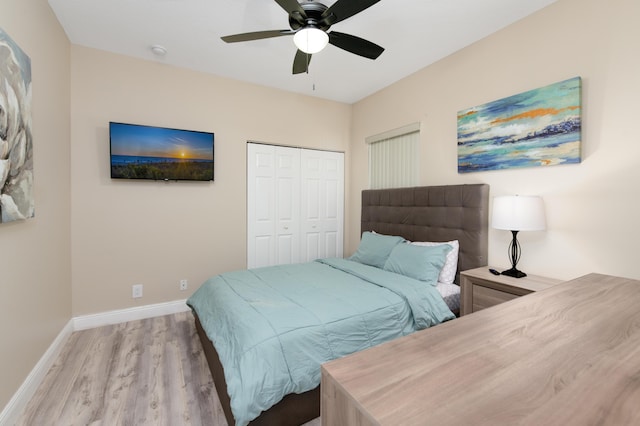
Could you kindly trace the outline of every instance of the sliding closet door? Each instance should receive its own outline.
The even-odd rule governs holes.
[[[249,268],[280,264],[299,262],[300,228],[300,153],[298,149],[256,144],[248,144],[247,157],[247,195],[248,217],[247,263]]]
[[[326,257],[343,257],[344,175],[344,154],[331,152],[249,143],[247,151],[247,268],[304,262]]]
[[[318,258],[337,257],[343,257],[343,228],[344,206],[344,154],[340,153],[311,150],[302,150],[301,157],[302,166],[301,171],[301,209],[302,213],[301,234],[302,245],[301,250],[302,261],[311,261]]]

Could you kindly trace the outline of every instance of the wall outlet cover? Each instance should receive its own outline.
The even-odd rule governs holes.
[[[143,295],[143,285],[141,284],[137,284],[132,286],[132,298],[141,298]]]

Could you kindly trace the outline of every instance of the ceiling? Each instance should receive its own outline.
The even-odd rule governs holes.
[[[50,5],[73,44],[79,45],[158,62],[303,94],[348,103],[353,103],[552,3],[557,0],[382,0],[362,12],[336,24],[329,29],[361,37],[386,48],[378,60],[370,60],[344,51],[331,45],[313,56],[308,74],[292,75],[292,64],[296,49],[290,36],[229,44],[222,41],[221,36],[254,31],[289,29],[287,13],[274,0],[49,0]],[[163,57],[153,55],[151,45],[162,45],[168,51]],[[321,0],[328,7],[336,0]]]

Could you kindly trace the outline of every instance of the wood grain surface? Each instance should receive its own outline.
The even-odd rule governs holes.
[[[640,281],[595,274],[554,286],[323,365],[322,370],[322,425],[331,425],[640,425]]]
[[[17,425],[191,425],[227,426],[195,328],[191,311],[171,315],[74,332],[28,405]],[[321,420],[315,419],[306,426],[318,426]]]
[[[511,299],[538,291],[544,290],[552,286],[559,284],[561,280],[529,274],[525,277],[521,278],[515,278],[503,275],[494,275],[489,272],[489,267],[486,266],[464,271],[460,273],[461,293],[461,306],[460,311],[461,315],[466,315]]]

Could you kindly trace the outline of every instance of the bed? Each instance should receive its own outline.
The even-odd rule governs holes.
[[[449,242],[458,241],[457,268],[449,272],[458,284],[459,271],[487,265],[488,204],[489,186],[484,184],[473,184],[362,191],[361,245],[351,260],[323,259],[309,264],[231,272],[210,279],[187,301],[194,313],[196,327],[229,425],[299,425],[320,416],[319,364],[451,319],[456,295],[447,304],[435,286],[449,250]],[[264,388],[247,396],[257,400],[255,406],[245,409],[235,391],[239,385],[252,380],[257,374],[265,383]],[[399,239],[385,256],[384,268],[380,268],[370,253],[364,249],[369,239],[390,243],[391,236]],[[433,285],[419,286],[425,268],[416,269],[403,262],[417,253],[430,265],[427,274]],[[264,352],[253,353],[255,346],[268,346],[267,352],[278,346],[294,348],[295,356],[284,355],[274,358]],[[230,358],[233,345],[250,353],[247,360]],[[273,376],[282,369],[295,381],[294,385]],[[236,301],[249,309],[241,315],[234,314]],[[346,299],[329,298],[339,291],[347,291]],[[238,344],[239,338],[250,331],[256,334]],[[264,364],[264,371],[258,374],[251,369],[259,364]],[[301,303],[311,303],[310,311],[297,308]],[[426,247],[408,248],[418,242],[423,242]],[[265,334],[273,330],[282,332],[275,337]],[[273,315],[266,321],[261,319],[264,314]]]

